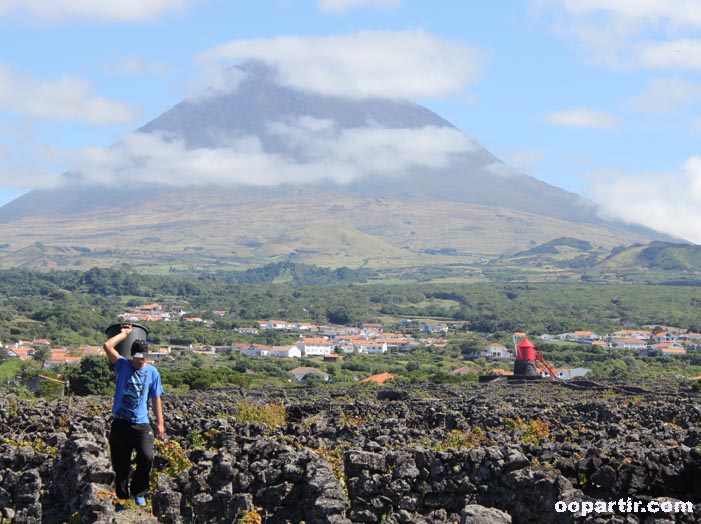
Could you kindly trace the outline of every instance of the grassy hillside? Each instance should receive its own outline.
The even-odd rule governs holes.
[[[475,271],[499,260],[504,254],[522,252],[564,235],[589,243],[594,251],[609,250],[621,243],[620,232],[599,226],[583,225],[520,211],[454,202],[418,201],[411,202],[385,198],[363,199],[311,191],[295,191],[285,198],[276,195],[199,192],[168,192],[131,206],[99,208],[78,213],[50,216],[33,216],[0,225],[0,267],[23,267],[36,269],[114,267],[125,263],[145,271],[244,269],[282,260],[291,260],[327,267],[371,268],[399,275],[415,272],[419,268],[440,268],[441,277],[473,278]],[[644,239],[629,234],[630,243]],[[514,259],[507,265],[520,266],[522,262]]]

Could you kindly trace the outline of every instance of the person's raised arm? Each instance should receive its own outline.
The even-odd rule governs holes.
[[[103,349],[111,365],[114,365],[117,361],[120,355],[116,348],[117,345],[125,339],[132,332],[132,325],[126,324],[121,326],[121,331],[110,338],[103,344]]]

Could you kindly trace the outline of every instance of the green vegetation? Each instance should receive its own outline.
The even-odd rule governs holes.
[[[273,404],[266,404],[262,405],[244,401],[237,404],[234,416],[237,422],[248,422],[261,424],[270,428],[277,426],[283,426],[286,422],[286,411],[284,406]]]
[[[440,443],[436,447],[436,449],[443,451],[450,448],[472,448],[486,445],[489,440],[483,429],[479,427],[476,427],[466,431],[457,430],[451,430],[447,437]]]
[[[528,422],[524,421],[519,415],[514,419],[505,419],[504,426],[507,431],[513,432],[520,437],[521,442],[525,444],[538,445],[544,440],[550,440],[550,421],[538,419],[533,419]]]
[[[587,329],[602,334],[629,327],[674,326],[694,332],[701,332],[698,308],[701,303],[701,288],[695,285],[595,284],[573,283],[375,284],[359,272],[330,271],[297,264],[281,263],[255,271],[203,274],[198,277],[141,275],[125,266],[118,270],[58,271],[43,273],[18,269],[0,271],[0,338],[6,345],[18,340],[50,339],[52,346],[100,345],[105,339],[104,331],[128,307],[157,302],[166,308],[177,305],[209,322],[200,324],[181,320],[148,323],[149,338],[155,345],[186,347],[203,343],[230,349],[233,343],[277,345],[293,344],[300,333],[268,330],[257,336],[236,333],[234,328],[255,326],[258,319],[283,319],[291,321],[358,326],[364,322],[382,323],[389,330],[422,339],[421,322],[441,322],[450,325],[445,348],[419,346],[401,354],[369,355],[349,354],[337,362],[322,362],[320,358],[285,359],[247,357],[228,349],[208,358],[187,349],[173,351],[171,356],[158,362],[167,392],[233,387],[246,388],[268,384],[290,386],[286,372],[297,366],[315,366],[332,377],[328,384],[353,384],[361,378],[384,371],[396,375],[395,383],[443,383],[475,380],[495,367],[509,368],[509,363],[491,363],[481,359],[465,361],[493,341],[510,346],[513,331],[526,331],[533,336]],[[641,357],[632,350],[614,350],[579,344],[542,343],[545,357],[556,367],[585,367],[593,370],[593,378],[668,377],[692,377],[701,375],[701,352],[678,357]],[[69,380],[75,394],[112,394],[113,376],[103,357],[85,357],[80,364],[54,369]],[[0,386],[17,395],[30,395],[26,385],[46,363],[47,352],[37,346],[33,360],[19,361],[0,351]],[[60,389],[48,383],[40,385],[42,395],[51,396],[60,393]],[[465,375],[454,376],[449,372],[465,365],[474,370]],[[266,282],[290,277],[285,284]]]
[[[18,449],[29,447],[35,452],[49,455],[56,458],[57,452],[57,447],[49,445],[40,438],[38,439],[21,439],[17,440],[6,436],[0,436],[0,442],[9,445]]]
[[[161,473],[173,478],[182,472],[191,468],[193,464],[188,458],[186,453],[177,441],[173,440],[156,439],[154,442],[155,451],[165,462],[165,466],[158,472],[154,471],[153,475],[157,475]],[[155,484],[156,479],[152,479],[152,484]]]

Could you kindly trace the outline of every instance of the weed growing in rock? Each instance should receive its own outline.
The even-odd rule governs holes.
[[[203,432],[195,428],[190,435],[190,442],[193,447],[196,447],[210,449],[216,451],[221,445],[222,438],[221,434],[221,430],[215,429],[210,429]]]
[[[521,443],[527,444],[538,445],[542,439],[552,440],[550,433],[550,422],[538,419],[534,419],[529,422],[525,422],[519,415],[514,419],[505,419],[504,423],[505,427],[508,431],[513,431],[520,433]]]
[[[89,402],[84,409],[84,414],[89,417],[93,417],[101,415],[105,412],[105,407],[98,404],[94,402]]]
[[[204,440],[201,430],[195,429],[191,431],[189,436],[191,445],[194,447],[204,447]]]
[[[56,458],[57,452],[57,448],[46,444],[42,439],[26,440],[17,440],[4,436],[0,438],[0,442],[2,442],[18,449],[25,447],[30,447],[33,451],[51,456]]]
[[[607,401],[612,401],[618,398],[619,397],[619,393],[609,387],[601,392],[601,398]]]
[[[237,422],[244,422],[257,423],[268,427],[281,426],[286,424],[286,410],[284,406],[273,404],[258,404],[244,401],[237,405],[235,411],[234,416]]]
[[[19,400],[15,396],[11,396],[7,398],[7,411],[9,416],[14,417],[18,415],[19,404]]]
[[[586,486],[589,481],[587,474],[583,471],[579,471],[577,475],[577,479],[579,487],[580,486]]]
[[[340,446],[330,449],[324,446],[320,446],[319,448],[311,450],[318,454],[330,463],[334,475],[340,482],[347,498],[349,497],[344,466],[344,460],[343,458],[346,447],[344,446]]]
[[[304,418],[300,424],[301,428],[305,431],[315,428],[317,430],[322,429],[328,427],[328,420],[325,413],[321,412]]]
[[[210,429],[204,432],[204,437],[206,441],[209,448],[215,450],[220,448],[223,440],[222,431],[217,429]]]
[[[236,522],[238,524],[263,524],[263,518],[259,511],[260,508],[255,508],[251,510],[243,510],[241,517],[238,518]]]
[[[474,427],[467,431],[456,430],[452,430],[443,441],[436,445],[437,450],[443,451],[449,448],[473,448],[481,446],[488,439],[483,429],[479,427]]]
[[[361,426],[367,422],[367,417],[348,415],[343,411],[341,411],[341,425],[344,426],[358,427]]]
[[[173,440],[163,440],[157,439],[154,443],[156,451],[166,462],[166,466],[163,468],[162,473],[171,477],[175,477],[183,471],[190,469],[193,465],[182,448],[179,443]]]

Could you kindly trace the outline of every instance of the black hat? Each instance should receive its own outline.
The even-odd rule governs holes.
[[[130,349],[132,358],[139,358],[143,359],[149,351],[149,345],[147,341],[142,339],[137,339],[132,343],[131,350]]]

